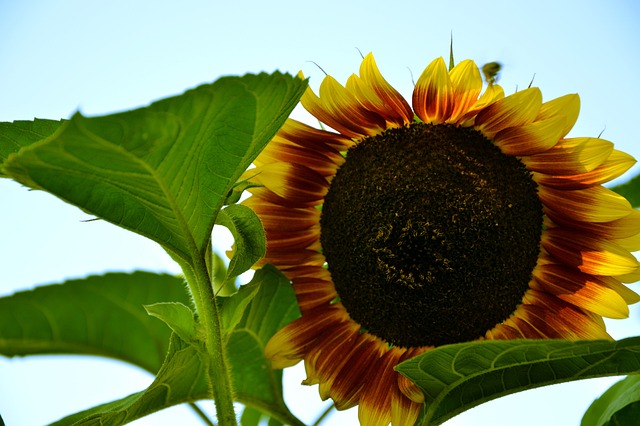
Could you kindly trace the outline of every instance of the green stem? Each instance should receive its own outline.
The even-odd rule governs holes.
[[[233,393],[232,382],[222,330],[218,307],[215,301],[214,291],[208,269],[203,258],[195,261],[195,274],[197,290],[199,294],[200,304],[197,308],[200,321],[205,330],[206,360],[208,381],[216,407],[219,426],[238,426],[233,405]]]
[[[233,391],[231,375],[226,353],[218,307],[215,301],[214,291],[210,274],[204,256],[195,260],[193,266],[188,264],[183,261],[179,262],[189,285],[199,318],[199,322],[204,330],[204,339],[206,350],[204,362],[207,372],[207,379],[212,397],[215,403],[219,426],[238,426],[233,405]]]
[[[320,416],[313,424],[313,426],[319,426],[323,421],[332,411],[335,407],[334,403],[333,405],[332,403]]]
[[[215,425],[200,408],[196,403],[189,403],[189,405],[202,421],[208,426],[215,426]]]

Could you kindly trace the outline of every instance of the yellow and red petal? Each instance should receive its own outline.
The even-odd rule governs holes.
[[[277,137],[280,137],[298,145],[329,156],[337,152],[348,149],[354,144],[353,140],[341,134],[315,128],[308,125],[292,119],[287,119],[285,123],[277,133]]]
[[[249,188],[249,192],[274,204],[278,204],[287,207],[303,207],[320,204],[328,189],[329,183],[322,175],[303,165],[294,163],[279,162],[262,165],[253,169],[254,176],[251,180],[264,186],[262,187]]]
[[[297,277],[293,279],[293,287],[297,297],[299,307],[303,313],[307,310],[328,304],[339,296],[338,295],[332,281],[311,277]]]
[[[362,426],[387,426],[391,421],[391,403],[392,389],[397,387],[397,379],[398,373],[393,369],[399,362],[406,349],[402,348],[394,347],[385,352],[382,357],[378,359],[372,370],[377,372],[376,376],[369,376],[367,381],[370,382],[363,390],[358,409],[358,418]]]
[[[438,58],[430,63],[421,75],[416,83],[413,94],[413,108],[416,114],[423,122],[435,124],[443,123],[449,119],[453,110],[453,86],[443,58]]]
[[[481,110],[476,116],[474,126],[486,136],[491,139],[499,132],[510,127],[516,127],[528,125],[534,121],[540,110],[542,103],[542,96],[540,90],[536,88],[529,88],[496,101]]]
[[[520,159],[527,167],[530,170],[550,175],[575,175],[592,171],[605,162],[610,156],[613,150],[613,144],[606,140],[594,138],[575,138],[571,139],[564,139],[551,149],[543,153],[531,156],[525,156]]]
[[[541,153],[551,148],[557,144],[563,132],[565,127],[566,118],[562,116],[556,116],[543,120],[534,122],[530,124],[521,126],[507,128],[498,132],[494,137],[494,141],[504,154],[515,156],[528,156]]]
[[[578,233],[563,229],[552,228],[546,230],[543,234],[541,243],[543,248],[560,263],[577,268],[581,271],[588,274],[610,276],[622,275],[636,272],[640,266],[635,258],[626,250],[614,243]]]
[[[473,61],[469,60],[464,60],[455,66],[449,73],[453,89],[453,109],[449,117],[445,122],[456,124],[462,116],[477,102],[482,89],[482,80],[479,70]]]
[[[386,350],[386,345],[367,333],[358,334],[354,343],[347,342],[346,346],[339,346],[335,357],[327,357],[318,361],[314,364],[310,363],[306,365],[307,371],[313,370],[318,372],[311,374],[319,374],[325,377],[326,370],[326,380],[320,381],[320,391],[323,398],[332,397],[337,409],[342,410],[350,408],[356,405],[360,402],[363,390],[368,382],[364,379],[370,376],[378,360]],[[340,369],[335,368],[336,358],[345,359]]]
[[[541,285],[543,289],[559,298],[576,306],[585,309],[602,316],[612,318],[626,318],[629,314],[629,309],[627,304],[620,294],[592,275],[582,273],[575,269],[560,265],[546,265],[534,271],[534,279]]]
[[[608,222],[623,218],[631,214],[633,210],[627,199],[608,189],[601,186],[596,186],[579,190],[565,191],[549,188],[544,188],[539,190],[539,197],[548,210],[552,210],[574,221],[585,222]]]
[[[339,306],[330,305],[318,309],[306,311],[304,315],[290,323],[280,330],[270,339],[265,348],[265,356],[270,359],[273,368],[285,368],[296,364],[303,358],[316,339],[330,327],[336,326],[349,320],[345,310]]]
[[[368,53],[363,60],[361,64],[359,73],[362,80],[367,85],[374,91],[385,107],[383,110],[378,111],[388,122],[392,122],[397,126],[409,125],[414,120],[414,115],[412,109],[403,97],[384,79],[377,66],[372,53]]]
[[[377,114],[364,108],[354,95],[341,85],[332,76],[326,76],[320,86],[320,96],[316,95],[311,88],[307,88],[301,99],[301,103],[307,110],[321,121],[349,138],[357,138],[378,133],[385,128],[385,121]]]
[[[549,338],[562,338],[572,340],[587,339],[585,340],[611,339],[604,328],[603,322],[595,321],[593,317],[571,304],[544,292],[538,291],[532,289],[527,292],[523,298],[524,306],[528,308],[529,319],[541,327],[545,324],[549,327]]]
[[[536,182],[542,185],[563,190],[581,189],[593,186],[601,185],[614,179],[622,175],[637,162],[631,155],[614,149],[607,160],[602,164],[591,171],[573,175],[561,175],[551,176],[536,172],[532,172],[533,177]]]
[[[570,216],[566,216],[551,209],[545,209],[546,216],[551,219],[553,223],[565,228],[570,228],[587,235],[593,235],[603,239],[612,241],[637,236],[640,232],[640,211],[634,209],[627,215],[619,219],[611,221],[595,223],[576,220]]]

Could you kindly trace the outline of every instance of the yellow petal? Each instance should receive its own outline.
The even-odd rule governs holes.
[[[543,120],[557,116],[562,116],[566,118],[565,125],[562,132],[561,137],[565,137],[573,127],[578,118],[580,109],[580,97],[576,94],[568,94],[544,103],[542,105],[536,121]]]

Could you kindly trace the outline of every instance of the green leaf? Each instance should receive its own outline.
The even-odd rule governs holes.
[[[173,334],[170,343],[169,352],[165,361],[152,384],[147,389],[124,398],[83,411],[64,418],[52,424],[58,426],[81,425],[88,425],[115,426],[127,423],[158,411],[167,407],[207,398],[209,394],[205,369],[201,361],[200,355],[195,347],[181,340],[177,335]]]
[[[220,211],[217,220],[217,224],[224,226],[233,234],[235,246],[234,254],[229,264],[226,279],[231,279],[247,271],[254,264],[266,254],[266,240],[264,231],[260,220],[255,212],[246,206],[237,204],[232,204]]]
[[[270,415],[287,424],[305,426],[289,412],[282,399],[281,372],[272,370],[264,356],[263,351],[265,343],[277,329],[299,315],[295,295],[288,280],[273,267],[267,266],[256,273],[254,284],[258,285],[259,292],[246,309],[237,329],[230,334],[227,349],[238,401]],[[202,351],[182,340],[174,332],[166,360],[154,381],[147,390],[126,397],[70,416],[59,421],[56,425],[119,425],[174,405],[209,398],[209,393],[205,378],[205,369],[201,357]]]
[[[133,364],[153,373],[158,370],[166,354],[171,330],[162,322],[146,313],[143,305],[171,301],[189,304],[190,298],[186,291],[183,279],[174,276],[144,272],[135,272],[131,274],[111,273],[101,276],[92,276],[85,279],[68,281],[62,284],[39,287],[33,290],[14,294],[0,299],[0,354],[7,356],[62,353],[97,355],[119,359]]]
[[[640,416],[640,376],[630,376],[616,383],[601,396],[593,402],[586,412],[581,422],[581,426],[593,426],[636,425]]]
[[[637,175],[629,181],[623,184],[620,184],[609,189],[625,197],[631,204],[635,208],[640,207],[640,175]]]
[[[10,155],[4,166],[8,175],[28,187],[45,190],[89,213],[154,240],[175,256],[190,263],[206,250],[215,219],[227,196],[240,176],[284,122],[306,87],[306,81],[286,75],[276,73],[223,78],[212,84],[204,85],[178,96],[156,102],[145,108],[100,117],[88,118],[77,113],[50,137]]]
[[[424,424],[437,425],[466,410],[493,399],[513,393],[542,386],[582,379],[607,376],[621,375],[640,372],[640,336],[615,342],[605,341],[586,341],[572,342],[561,340],[484,341],[449,345],[432,350],[398,365],[396,369],[419,386],[425,394],[425,407]]]
[[[187,342],[192,342],[196,340],[196,325],[193,312],[190,308],[183,304],[178,302],[162,302],[150,305],[145,305],[144,307],[148,314],[157,318],[164,322],[183,340]]]
[[[255,272],[256,273],[250,285],[259,289],[245,310],[242,318],[229,337],[228,350],[235,390],[239,401],[269,414],[273,417],[288,424],[301,424],[288,410],[282,398],[282,372],[272,370],[269,362],[264,356],[264,349],[269,339],[282,327],[300,316],[295,294],[289,280],[270,264]]]
[[[2,163],[7,159],[10,154],[18,152],[22,148],[29,145],[46,138],[52,134],[62,125],[63,121],[59,121],[40,119],[36,119],[33,121],[16,121],[11,123],[5,122],[0,122],[0,177],[8,177],[3,173]]]
[[[258,426],[262,417],[263,417],[263,413],[251,407],[244,407],[242,415],[240,421],[240,426]]]
[[[236,293],[230,297],[219,297],[217,299],[220,304],[220,316],[222,324],[222,329],[227,333],[232,331],[242,319],[246,309],[258,293],[260,289],[260,284],[262,280],[254,277],[251,282],[240,287]]]
[[[235,278],[227,279],[227,266],[224,259],[217,253],[212,251],[211,256],[213,268],[213,279],[214,293],[218,296],[228,297],[238,291],[237,281]]]

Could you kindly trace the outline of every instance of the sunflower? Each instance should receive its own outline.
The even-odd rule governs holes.
[[[332,130],[320,129],[289,119],[245,175],[257,184],[244,202],[259,215],[267,236],[267,254],[261,262],[274,264],[292,281],[302,316],[275,334],[264,349],[274,368],[285,368],[304,360],[308,385],[318,384],[321,398],[332,398],[338,410],[357,406],[362,425],[413,425],[425,400],[418,388],[393,369],[398,363],[438,346],[482,339],[609,339],[602,317],[624,318],[639,297],[622,283],[638,280],[639,264],[629,251],[640,249],[640,214],[625,199],[601,185],[629,169],[636,161],[602,138],[566,138],[579,114],[579,96],[568,95],[543,103],[540,89],[533,87],[505,97],[502,87],[490,83],[484,91],[480,70],[469,59],[448,70],[442,57],[431,62],[415,84],[411,106],[383,77],[370,53],[344,87],[329,75],[321,83],[318,96],[309,88],[300,101],[306,110]]]

